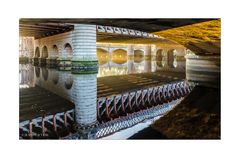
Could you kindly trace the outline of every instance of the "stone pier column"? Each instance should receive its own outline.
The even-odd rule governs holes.
[[[96,50],[96,25],[74,24],[74,30],[72,35],[73,51],[72,65],[73,83],[73,90],[72,94],[74,99],[75,107],[75,116],[77,125],[81,130],[81,128],[85,129],[91,127],[97,123],[97,112],[96,108],[97,92],[97,80],[98,64]]]
[[[193,54],[188,54],[185,56],[186,60],[186,76],[187,80],[198,84],[199,85],[218,88],[220,87],[220,56],[216,55],[215,56],[211,55],[206,55],[202,56]]]
[[[77,24],[75,25],[74,26],[74,30],[72,36],[73,49],[72,68],[72,73],[77,74],[82,74],[97,73],[98,71],[98,64],[96,52],[96,26],[94,25]]]
[[[151,46],[145,46],[144,51],[144,72],[151,72]]]

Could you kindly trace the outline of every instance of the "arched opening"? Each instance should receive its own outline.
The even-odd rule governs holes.
[[[73,80],[72,76],[69,76],[65,82],[65,88],[69,90],[69,88],[70,90],[73,84]]]
[[[97,48],[97,53],[98,63],[101,65],[105,64],[110,60],[110,56],[109,52],[103,49],[99,48]]]
[[[45,45],[42,49],[42,56],[41,57],[45,59],[48,57],[48,50],[46,46]]]
[[[163,64],[163,51],[164,50],[161,49],[157,50],[156,55],[156,62],[157,66],[161,67],[165,66]]]
[[[177,66],[176,59],[176,50],[174,49],[172,49],[168,51],[168,61],[167,59],[168,63],[168,66],[171,68],[173,68]]]
[[[144,59],[144,51],[142,50],[134,50],[134,62],[139,63],[143,61]]]
[[[35,52],[35,58],[39,58],[40,56],[40,52],[39,47],[36,47]]]
[[[66,55],[66,57],[71,57],[72,55],[72,51],[73,53],[71,45],[68,43],[67,42],[64,46],[64,55]]]
[[[42,75],[44,80],[46,81],[48,78],[48,69],[43,67],[42,70]]]
[[[127,51],[126,51],[122,49],[117,49],[112,52],[112,56],[111,60],[115,63],[120,64],[126,63],[127,61]]]
[[[52,50],[53,56],[57,57],[58,55],[58,49],[57,45],[53,45],[53,49],[52,47],[53,52]]]

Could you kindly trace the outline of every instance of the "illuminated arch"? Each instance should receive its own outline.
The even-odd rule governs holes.
[[[100,65],[107,64],[105,63],[109,62],[110,58],[110,56],[109,52],[103,49],[99,48],[97,48],[97,54],[98,62]]]
[[[128,59],[127,52],[128,51],[121,49],[117,49],[112,52],[111,60],[115,63],[119,64],[123,64],[127,62],[127,57]]]

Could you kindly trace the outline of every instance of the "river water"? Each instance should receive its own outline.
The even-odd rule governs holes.
[[[110,60],[105,53],[98,53],[99,65],[98,74],[80,75],[75,75],[71,74],[71,71],[61,71],[56,68],[48,68],[45,66],[41,67],[30,64],[19,64],[19,79],[20,101],[20,122],[29,119],[33,119],[39,116],[39,113],[43,111],[44,115],[71,109],[74,105],[77,106],[82,100],[78,98],[76,101],[76,95],[87,96],[91,95],[93,96],[89,102],[96,103],[98,89],[107,85],[97,82],[101,78],[108,80],[108,77],[115,76],[124,76],[132,74],[154,73],[160,70],[181,72],[185,72],[185,61],[177,62],[177,56],[175,56],[172,65],[169,69],[169,64],[167,58],[161,56],[161,61],[157,60],[156,56],[149,59],[144,58],[142,54],[131,57],[126,56],[128,55],[119,53],[112,56]],[[80,112],[81,114],[80,118],[89,115],[85,121],[86,122],[93,122],[96,118],[96,114],[89,114],[84,112]],[[153,122],[151,120],[134,127],[139,130],[145,128]],[[77,83],[83,84],[92,91],[88,92],[83,90],[76,91],[79,85]],[[61,102],[56,106],[57,97],[62,98],[70,102],[62,101],[62,106]],[[143,78],[139,78],[139,80],[145,80],[144,76]],[[108,87],[103,90],[103,93],[105,89],[111,89],[111,87]],[[52,97],[52,93],[57,96]],[[127,133],[132,130],[130,128]],[[129,137],[128,133],[125,137]],[[115,134],[115,138],[119,138]],[[71,102],[73,105],[70,106]]]

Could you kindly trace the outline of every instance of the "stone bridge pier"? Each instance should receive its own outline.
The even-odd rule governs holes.
[[[75,105],[75,121],[78,129],[85,129],[94,126],[97,122],[96,102],[97,98],[97,83],[98,63],[96,49],[96,25],[76,24],[74,26],[74,30],[65,33],[47,37],[35,40],[35,55],[33,59],[34,64],[42,66],[46,65],[49,67],[56,67],[63,72],[72,73],[73,84],[70,91],[68,95],[71,95],[71,99]]]
[[[72,64],[71,70],[73,74],[73,98],[75,105],[75,117],[78,128],[85,129],[94,125],[97,123],[97,113],[96,109],[97,93],[97,80],[98,64],[96,50],[96,26],[92,25],[76,24],[72,33],[73,55],[71,60]]]

